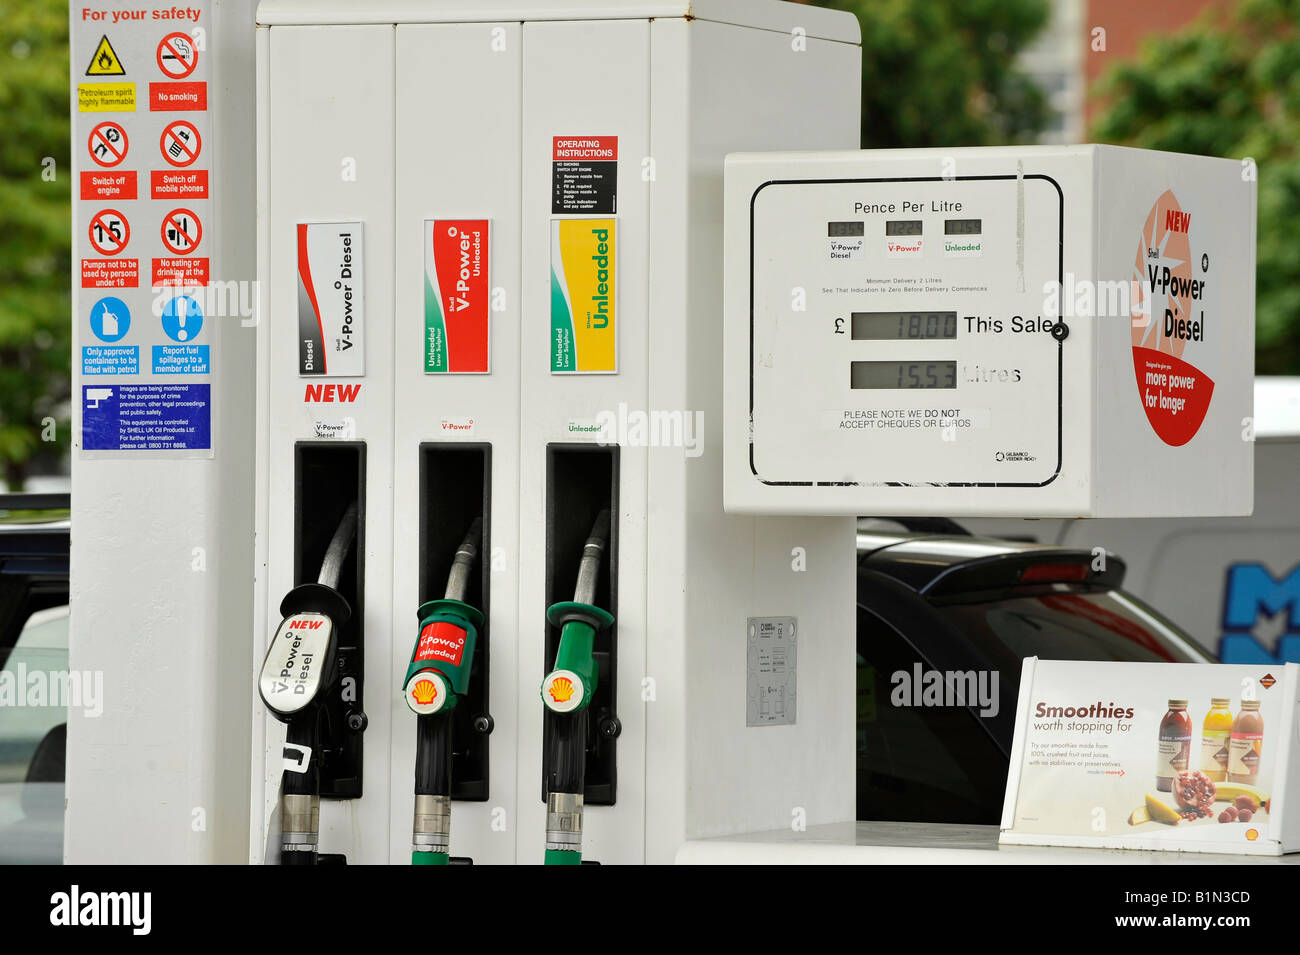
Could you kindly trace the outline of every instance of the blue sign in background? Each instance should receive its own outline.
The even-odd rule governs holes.
[[[83,385],[82,446],[84,450],[211,450],[211,406],[210,383],[198,384],[121,384]]]

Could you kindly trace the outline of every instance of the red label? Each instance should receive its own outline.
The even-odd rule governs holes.
[[[432,243],[440,305],[446,334],[446,370],[453,373],[487,372],[489,348],[489,296],[488,251],[489,220],[434,221]]]
[[[136,288],[139,282],[138,259],[81,259],[81,288]]]
[[[207,285],[210,279],[209,268],[209,257],[198,257],[194,258],[152,258],[152,284],[155,288],[170,285],[190,287]]]
[[[464,629],[445,621],[438,621],[426,625],[421,632],[415,658],[416,662],[438,661],[457,666],[461,665],[467,634]]]
[[[80,175],[80,198],[85,199],[121,199],[132,200],[137,199],[137,173],[133,171],[118,172],[102,171],[82,171]]]
[[[155,199],[204,199],[209,198],[208,186],[209,174],[207,170],[182,171],[152,170],[151,175],[151,197]]]
[[[156,83],[150,82],[149,87],[149,109],[155,111],[180,111],[184,110],[203,111],[207,109],[206,82],[170,82]]]
[[[555,136],[553,140],[553,161],[597,160],[614,161],[618,159],[618,136]]]
[[[1141,278],[1139,307],[1133,316],[1132,347],[1136,382],[1142,407],[1158,438],[1173,447],[1185,445],[1196,435],[1207,414],[1214,389],[1214,381],[1190,360],[1194,355],[1203,359],[1212,354],[1213,345],[1206,344],[1222,327],[1211,327],[1206,317],[1206,292],[1209,287],[1208,256],[1194,252],[1189,234],[1192,214],[1182,209],[1172,190],[1166,190],[1156,201],[1146,219],[1136,252],[1135,269]]]
[[[359,394],[361,388],[360,384],[343,385],[329,384],[307,384],[305,388],[304,402],[321,402],[330,403],[337,402],[350,403],[354,401]]]

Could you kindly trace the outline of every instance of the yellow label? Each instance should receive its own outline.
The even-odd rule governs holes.
[[[93,55],[85,75],[91,76],[124,75],[126,71],[117,56],[106,35],[101,39]]]
[[[616,324],[616,280],[615,275],[616,219],[553,219],[551,252],[552,306],[551,370],[555,373],[608,373],[617,371]]]
[[[135,83],[91,83],[78,85],[78,111],[83,112],[134,112],[136,107]]]

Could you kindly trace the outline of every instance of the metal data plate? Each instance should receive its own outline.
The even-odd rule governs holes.
[[[797,668],[796,617],[752,617],[747,619],[747,673],[746,726],[791,725],[796,722]]]
[[[319,693],[333,631],[332,620],[326,615],[308,612],[294,615],[284,620],[277,631],[266,656],[259,680],[260,693],[265,704],[278,714],[289,715],[298,712],[314,700]]]

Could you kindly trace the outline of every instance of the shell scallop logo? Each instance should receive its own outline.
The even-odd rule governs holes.
[[[565,677],[561,676],[552,681],[548,691],[552,699],[557,703],[566,703],[570,701],[573,695],[574,688],[572,681]]]
[[[1258,840],[1259,833],[1257,829],[1251,828],[1245,834],[1246,839],[1251,842]]]
[[[436,685],[432,680],[424,679],[416,683],[412,690],[412,694],[413,698],[418,705],[425,706],[431,704],[436,698],[438,694]]]

